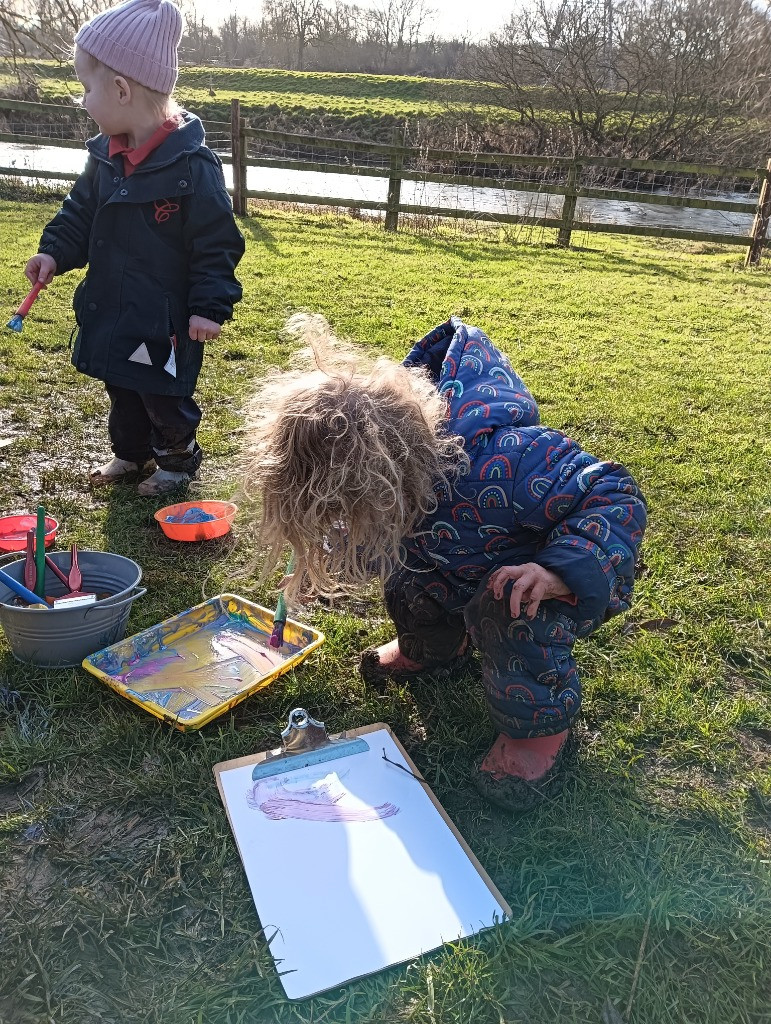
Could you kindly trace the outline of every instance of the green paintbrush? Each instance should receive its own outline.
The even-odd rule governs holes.
[[[283,590],[280,590],[274,617],[273,631],[269,639],[269,645],[276,649],[280,648],[283,643],[283,635],[287,617],[287,608]],[[291,552],[287,565],[286,576],[293,574],[295,561],[294,556],[294,551]]]
[[[40,597],[45,599],[45,510],[43,505],[38,505],[35,544],[35,562],[36,568],[35,593]]]

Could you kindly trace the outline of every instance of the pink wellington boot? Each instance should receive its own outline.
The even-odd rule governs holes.
[[[552,735],[520,739],[516,739],[500,734],[479,767],[474,779],[475,786],[486,799],[514,813],[524,813],[545,800],[551,799],[561,793],[565,780],[565,768],[575,752],[576,746],[571,729]]]
[[[389,679],[401,684],[426,674],[445,673],[466,663],[470,657],[471,647],[467,636],[465,637],[458,652],[446,663],[422,665],[406,657],[400,650],[398,638],[378,647],[369,647],[360,654],[359,671],[365,682],[377,688],[382,688]]]

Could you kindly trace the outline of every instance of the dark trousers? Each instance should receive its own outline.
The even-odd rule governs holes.
[[[147,394],[106,384],[111,405],[108,421],[108,429],[114,454],[119,458],[142,465],[152,457],[160,468],[173,472],[195,473],[204,456],[196,440],[196,431],[201,419],[201,410],[192,397]]]
[[[396,626],[400,649],[407,658],[430,667],[451,661],[468,634],[481,656],[482,676],[490,717],[498,731],[516,739],[559,733],[570,727],[580,708],[581,694],[580,681],[572,651],[577,635],[587,636],[599,626],[599,620],[578,630],[577,623],[566,614],[572,607],[555,599],[543,602],[532,622],[524,616],[512,620],[509,602],[511,584],[506,588],[503,599],[497,601],[488,585],[490,573],[480,583],[461,581],[454,587],[445,575],[435,570],[421,571],[407,565],[398,568],[386,582],[385,593],[387,609]]]

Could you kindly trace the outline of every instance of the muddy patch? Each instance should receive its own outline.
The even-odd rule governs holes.
[[[165,823],[146,814],[121,812],[109,809],[83,809],[74,805],[50,807],[45,814],[44,827],[46,836],[55,848],[58,856],[72,856],[83,861],[107,853],[128,854],[140,847],[155,843],[166,838],[169,830]]]
[[[33,903],[45,902],[46,896],[57,883],[59,879],[59,872],[45,849],[39,848],[29,851],[12,854],[0,876],[0,891],[10,900],[17,901],[23,896]]]
[[[771,729],[759,727],[755,728],[750,727],[738,732],[737,737],[742,750],[746,766],[749,770],[758,769],[765,770],[771,766]]]
[[[46,775],[44,770],[40,769],[29,773],[20,781],[0,786],[0,816],[9,816],[28,811],[33,808],[36,795],[45,782]]]
[[[101,893],[107,896],[113,887],[110,877],[103,874],[103,862],[133,864],[147,860],[146,851],[154,848],[169,835],[169,828],[163,821],[143,814],[114,811],[107,809],[85,811],[74,805],[48,807],[31,821],[29,816],[13,837],[0,877],[0,901],[5,897],[18,902],[21,898],[36,905],[50,901],[52,891],[65,887],[70,890],[81,887],[96,895]]]

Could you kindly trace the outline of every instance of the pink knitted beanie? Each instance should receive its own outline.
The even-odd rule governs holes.
[[[169,95],[173,90],[178,74],[177,48],[182,34],[182,18],[179,8],[169,0],[125,0],[127,1],[98,15],[81,27],[75,38],[76,45],[110,68],[150,89]]]

